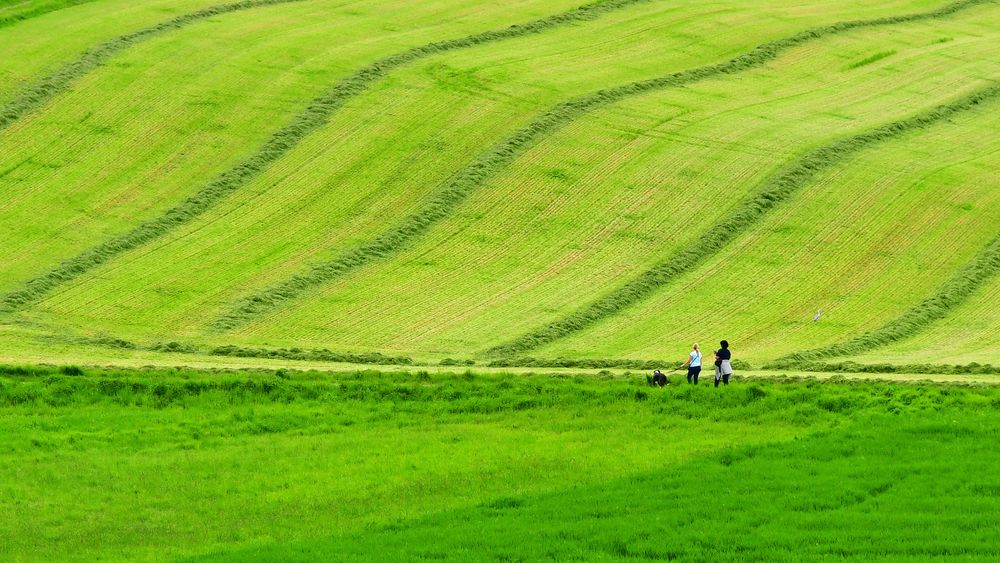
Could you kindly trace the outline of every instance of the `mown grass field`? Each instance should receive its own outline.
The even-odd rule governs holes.
[[[439,0],[0,0],[0,560],[373,561],[685,560],[696,561],[869,559],[997,561],[1000,367],[1000,2],[992,0],[706,0],[517,0],[506,2]],[[724,337],[732,343],[737,374],[734,385],[712,388],[709,360],[700,385],[648,386],[649,370],[676,367],[696,340],[707,353]]]
[[[998,556],[992,519],[999,509],[996,444],[1000,399],[997,388],[806,381],[742,381],[725,389],[679,385],[651,390],[642,377],[608,378],[514,374],[246,371],[48,369],[7,367],[0,369],[0,464],[4,477],[0,491],[0,557],[6,560],[126,559],[327,560],[657,559],[679,557],[697,559],[875,557],[914,561],[943,556],[988,561]]]
[[[117,341],[141,350],[172,342],[197,355],[224,346],[260,349],[328,349],[338,353],[378,353],[430,364],[450,357],[479,362],[672,361],[694,341],[731,340],[740,358],[757,368],[819,349],[825,361],[939,365],[990,364],[997,349],[996,297],[997,177],[997,4],[988,0],[965,1],[670,3],[648,0],[487,3],[296,0],[119,3],[14,1],[1,6],[0,105],[0,239],[0,341],[43,357],[46,345]]]
[[[985,364],[995,361],[993,356],[995,331],[1000,313],[993,305],[1000,297],[1000,280],[994,279],[991,283],[982,287],[948,317],[937,322],[925,331],[911,339],[904,340],[869,354],[859,354],[852,359],[861,362],[890,362],[895,363],[910,362],[930,364],[939,363],[956,364],[974,362]]]

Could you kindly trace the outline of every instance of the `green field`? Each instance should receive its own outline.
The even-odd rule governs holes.
[[[440,0],[415,5],[368,1],[264,0],[227,4],[150,2],[121,9],[114,1],[5,3],[0,37],[11,54],[0,62],[0,180],[4,196],[0,209],[0,341],[35,358],[52,346],[124,340],[136,351],[171,342],[197,357],[223,346],[257,350],[296,349],[405,357],[419,364],[455,358],[485,363],[648,362],[679,357],[693,341],[731,340],[739,358],[755,367],[793,364],[803,351],[823,349],[822,361],[941,366],[992,363],[1000,338],[996,316],[997,228],[997,41],[1000,35],[995,1],[778,4],[774,1],[686,3],[635,0],[461,4]],[[944,295],[946,303],[929,313],[926,304]],[[963,273],[974,263],[985,264],[972,279]]]
[[[514,0],[503,2],[440,0],[0,0],[0,560],[500,560],[998,560],[1000,409],[1000,2],[993,0],[704,0]],[[652,368],[673,369],[697,341],[709,355],[721,338],[733,343],[736,384],[714,389],[707,368],[701,385],[651,388],[645,379]]]
[[[721,560],[851,557],[923,560],[942,556],[987,561],[1000,556],[991,519],[1000,509],[998,474],[999,388],[805,381],[742,382],[723,389],[684,386],[650,389],[641,378],[460,373],[131,371],[0,369],[0,466],[5,477],[0,488],[0,556],[5,560],[123,559],[330,560],[590,560],[683,558]]]

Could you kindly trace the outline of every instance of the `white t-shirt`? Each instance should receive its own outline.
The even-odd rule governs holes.
[[[701,362],[702,356],[700,352],[692,351],[690,354],[691,360],[690,367],[701,367]]]

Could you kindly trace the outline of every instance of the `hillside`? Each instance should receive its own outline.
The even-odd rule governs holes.
[[[37,360],[53,348],[113,346],[137,353],[174,341],[176,350],[203,355],[214,348],[330,350],[335,353],[382,354],[424,363],[449,358],[511,364],[675,360],[696,340],[710,347],[723,337],[754,367],[822,362],[942,366],[994,363],[1000,344],[1000,69],[1000,4],[987,0],[664,2],[653,0],[520,0],[509,2],[327,0],[38,2],[0,2],[0,346]]]

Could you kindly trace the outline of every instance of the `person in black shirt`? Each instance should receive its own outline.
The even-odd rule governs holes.
[[[730,377],[733,372],[731,365],[731,353],[729,349],[729,344],[727,340],[722,340],[720,343],[721,348],[715,353],[715,367],[716,365],[714,385],[718,387],[720,380],[728,386]]]

